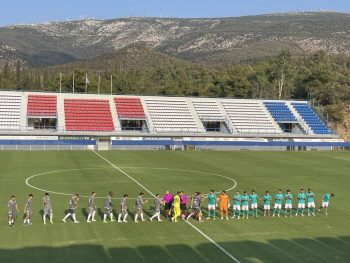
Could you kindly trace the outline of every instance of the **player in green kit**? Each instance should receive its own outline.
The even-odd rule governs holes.
[[[215,220],[215,213],[217,201],[217,197],[214,191],[215,190],[210,190],[210,191],[207,197],[208,199],[208,215],[206,219],[210,219],[212,213],[213,220]]]
[[[277,216],[280,217],[280,213],[282,208],[282,202],[284,197],[282,193],[282,191],[280,188],[277,193],[276,193],[274,197],[275,199],[274,209],[273,214],[273,216],[274,218],[277,211]]]
[[[301,189],[297,196],[298,202],[298,208],[296,212],[295,216],[298,216],[299,212],[301,216],[304,216],[304,212],[306,199],[306,194],[303,189]]]
[[[289,216],[292,217],[292,206],[293,194],[291,194],[290,190],[287,190],[287,192],[284,197],[285,201],[285,217],[287,217],[288,213],[289,210]]]
[[[257,201],[259,198],[257,194],[256,195],[255,190],[252,190],[251,194],[249,196],[249,200],[251,203],[252,217],[258,218],[258,211],[257,207],[258,209]]]
[[[230,218],[234,219],[236,216],[236,212],[238,215],[237,219],[240,219],[241,211],[241,196],[239,191],[236,191],[236,192],[233,198],[234,203],[233,208],[233,216]]]
[[[248,219],[249,211],[249,197],[246,191],[243,192],[245,193],[241,196],[242,208],[242,214],[243,218],[244,218]]]
[[[334,198],[334,194],[332,193],[328,193],[324,195],[323,194],[322,203],[321,207],[318,210],[319,213],[323,207],[324,209],[325,207],[325,215],[328,215],[328,209],[329,203],[331,198]]]
[[[266,191],[263,197],[264,207],[264,217],[269,216],[270,216],[270,212],[271,198],[272,200],[271,196],[268,191]]]
[[[306,192],[307,202],[308,211],[308,215],[309,217],[311,213],[314,217],[315,215],[315,204],[314,199],[315,195],[314,194],[309,187],[307,194]]]

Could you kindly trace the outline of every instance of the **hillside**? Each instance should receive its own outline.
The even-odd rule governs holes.
[[[26,25],[17,25],[0,28],[0,63],[9,62],[20,60],[28,66],[33,67],[63,64],[82,59],[90,58],[113,52],[135,43],[143,42],[147,46],[180,58],[203,62],[222,63],[234,61],[253,60],[269,57],[276,54],[280,49],[288,48],[295,57],[321,49],[332,54],[350,54],[350,15],[346,14],[327,12],[317,12],[315,13],[294,13],[252,16],[233,18],[199,19],[153,18],[131,18],[108,20],[87,20]]]
[[[145,71],[149,70],[182,67],[200,67],[197,64],[159,52],[153,49],[149,48],[142,44],[132,44],[132,45],[119,49],[119,50],[94,57],[69,63],[45,68],[45,70],[53,72],[71,72],[76,69],[80,69],[89,72],[99,73],[109,71],[109,72],[120,71]]]

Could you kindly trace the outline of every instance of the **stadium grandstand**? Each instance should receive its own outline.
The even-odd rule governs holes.
[[[165,97],[155,96],[130,96],[85,94],[18,92],[0,91],[0,149],[31,149],[94,149],[98,150],[121,149],[202,149],[257,150],[261,149],[272,150],[308,150],[323,149],[327,150],[348,147],[348,143],[341,140],[307,101],[287,101],[214,98]]]

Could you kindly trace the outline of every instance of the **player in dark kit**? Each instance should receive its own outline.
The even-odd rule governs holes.
[[[149,201],[142,199],[144,198],[144,194],[142,191],[139,196],[136,200],[135,205],[136,212],[134,221],[136,222],[134,223],[138,223],[137,219],[139,215],[141,219],[141,221],[145,221],[143,215],[143,205],[147,203]]]
[[[202,216],[201,207],[202,197],[200,192],[195,192],[195,194],[196,195],[192,196],[192,210],[191,214],[187,216],[186,220],[187,220],[194,215],[196,217],[198,217],[199,222],[202,222]]]
[[[15,194],[14,196],[13,194],[8,202],[8,220],[9,226],[12,226],[16,220],[17,212],[19,212],[17,205]]]
[[[156,194],[156,196],[154,200],[155,214],[148,220],[152,221],[156,216],[158,221],[163,221],[160,218],[160,214],[161,206],[163,203],[162,199],[161,199],[159,194]]]
[[[96,192],[92,192],[88,200],[88,207],[89,213],[87,219],[87,223],[95,222],[96,221],[95,217],[96,211],[96,204],[95,202]]]
[[[111,222],[115,222],[115,220],[113,218],[113,208],[112,199],[113,193],[114,192],[110,191],[106,199],[104,207],[105,211],[104,212],[104,217],[103,222],[106,223],[108,222],[106,220],[108,215],[110,216],[110,220]]]
[[[126,219],[128,215],[127,206],[127,204],[128,194],[124,194],[123,198],[121,199],[120,208],[120,212],[118,216],[118,223],[125,222],[125,223],[127,222]]]
[[[24,214],[23,219],[24,217],[23,225],[31,225],[32,223],[30,222],[32,215],[32,204],[33,194],[29,194],[27,201],[25,205],[24,212]]]
[[[73,219],[74,223],[80,223],[76,218],[76,211],[79,199],[79,195],[77,194],[73,194],[75,195],[72,195],[71,199],[70,199],[68,212],[64,218],[61,220],[65,223],[66,223],[66,219],[71,216]]]
[[[49,193],[45,193],[43,199],[43,221],[45,225],[46,223],[46,217],[49,216],[50,222],[52,225],[53,223],[53,211],[50,198],[49,195]]]

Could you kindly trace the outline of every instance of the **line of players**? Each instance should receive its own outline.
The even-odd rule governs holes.
[[[248,219],[249,214],[253,217],[258,218],[258,200],[262,199],[263,203],[264,217],[271,216],[271,203],[274,198],[274,207],[272,217],[280,217],[282,212],[282,206],[284,201],[284,216],[300,215],[304,217],[304,212],[307,202],[307,214],[315,216],[315,195],[309,188],[306,194],[302,188],[297,195],[298,206],[296,210],[293,210],[293,195],[289,189],[283,194],[281,189],[272,197],[267,190],[261,198],[257,195],[253,189],[249,195],[245,190],[242,195],[239,191],[236,191],[233,197],[232,218],[240,219],[242,217]],[[173,195],[167,190],[163,197],[156,193],[153,204],[155,212],[149,220],[152,221],[156,218],[161,222],[161,208],[164,204],[164,214],[166,219],[170,219],[173,222],[177,222],[180,217],[187,220],[193,216],[202,222],[202,216],[201,205],[204,199],[208,199],[208,208],[207,219],[216,219],[216,209],[219,207],[221,219],[229,219],[230,198],[224,190],[218,196],[212,189],[208,195],[202,195],[199,191],[190,197],[192,211],[188,214],[187,209],[188,198],[182,190]],[[76,211],[78,206],[79,194],[73,194],[69,201],[68,211],[62,220],[65,224],[67,219],[71,217],[74,223],[79,223],[76,217]],[[42,200],[43,208],[42,218],[45,225],[48,217],[50,222],[53,225],[53,211],[49,193],[45,193]],[[104,203],[104,211],[103,222],[107,224],[107,217],[112,222],[116,221],[113,217],[113,192],[110,191]],[[134,222],[139,223],[138,219],[145,221],[143,214],[143,207],[148,201],[144,199],[144,193],[141,192],[135,202],[135,212]],[[88,200],[88,208],[87,223],[96,222],[96,192],[92,192]],[[16,197],[13,195],[8,203],[8,222],[11,227],[14,223],[19,211],[17,204]],[[118,223],[127,222],[128,212],[128,194],[124,194],[120,203],[120,211],[118,217]],[[31,225],[33,195],[29,194],[24,208],[23,225]],[[322,204],[318,210],[325,209],[325,214],[327,215],[330,199],[334,197],[334,193],[328,193],[323,195],[322,200]]]

